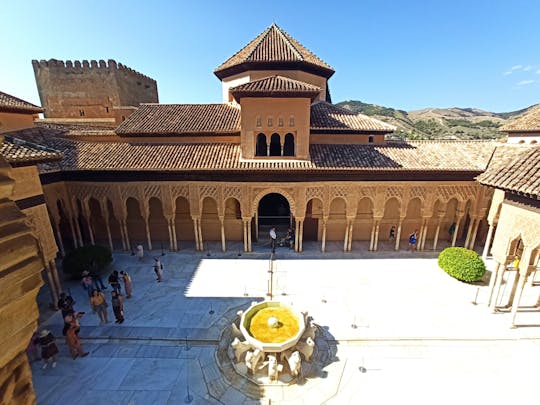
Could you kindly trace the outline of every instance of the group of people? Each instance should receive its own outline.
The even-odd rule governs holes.
[[[71,295],[62,292],[57,303],[62,315],[64,322],[63,332],[72,357],[74,359],[87,356],[89,353],[83,350],[79,335],[80,328],[79,319],[83,317],[86,312],[75,311],[74,307],[75,302]],[[46,369],[50,363],[52,368],[55,368],[57,364],[57,355],[59,351],[56,343],[56,339],[52,332],[46,329],[42,329],[39,333],[35,332],[27,349],[30,360],[36,360],[41,358],[43,362],[42,368]]]
[[[288,229],[287,233],[285,237],[279,241],[279,246],[288,246],[290,250],[294,248],[294,244],[295,236],[294,231],[292,228],[288,228]],[[275,227],[272,227],[269,232],[270,241],[272,253],[275,253],[275,249],[278,243],[277,239],[277,235]]]
[[[57,303],[64,321],[63,333],[73,359],[86,356],[90,353],[84,351],[79,337],[80,325],[79,321],[86,313],[74,310],[75,302],[70,293],[62,292]],[[88,294],[90,306],[94,313],[98,315],[101,324],[109,324],[108,311],[109,304],[104,292],[107,288],[98,274],[85,271],[82,274],[81,285]],[[43,329],[39,332],[34,333],[27,350],[30,360],[43,359],[43,369],[47,368],[49,364],[56,368],[58,349],[55,336],[48,329]],[[116,321],[115,322],[120,324],[124,322],[124,297],[122,293],[122,283],[126,298],[131,298],[133,293],[131,276],[125,271],[114,270],[108,277],[108,283],[112,289],[110,301]],[[157,282],[161,282],[163,278],[163,265],[158,257],[154,257],[153,271],[155,272]],[[142,261],[144,257],[144,251],[142,245],[137,245],[137,259]]]

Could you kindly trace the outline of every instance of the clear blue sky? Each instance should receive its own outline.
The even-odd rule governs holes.
[[[402,1],[398,0],[326,1],[163,1],[159,0],[29,1],[5,0],[0,8],[0,90],[35,103],[39,104],[31,63],[31,59],[114,59],[157,80],[160,99],[162,103],[204,103],[221,101],[220,82],[212,73],[215,68],[274,22],[335,69],[330,85],[333,102],[352,99],[407,110],[429,107],[475,107],[497,112],[516,110],[540,102],[540,0],[506,0]]]

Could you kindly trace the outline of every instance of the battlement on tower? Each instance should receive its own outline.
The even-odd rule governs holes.
[[[109,118],[114,117],[113,108],[122,107],[135,107],[142,103],[158,103],[157,81],[127,66],[112,59],[106,60],[69,60],[65,61],[54,59],[48,60],[33,60],[32,63],[42,106],[45,108],[45,118]]]

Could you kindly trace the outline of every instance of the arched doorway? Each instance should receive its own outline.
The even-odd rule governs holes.
[[[291,215],[289,202],[283,195],[276,193],[271,193],[266,195],[259,201],[257,215],[259,236],[266,240],[269,231],[271,227],[275,227],[278,234],[278,239],[281,234],[285,234],[291,223]]]

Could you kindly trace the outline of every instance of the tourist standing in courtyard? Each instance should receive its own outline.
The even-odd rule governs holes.
[[[136,255],[139,261],[143,261],[144,255],[144,249],[142,245],[143,244],[138,244],[136,248]]]
[[[159,282],[163,281],[162,280],[163,274],[163,265],[158,257],[154,257],[155,262],[153,267],[157,278],[155,279]]]
[[[83,357],[87,356],[89,353],[83,351],[76,329],[75,325],[71,325],[66,334],[66,342],[70,350],[71,355],[73,359],[76,359],[78,356]]]
[[[272,253],[275,253],[276,243],[277,235],[274,227],[272,227],[269,232],[271,247]]]
[[[106,299],[103,293],[94,289],[91,299],[90,297],[90,303],[92,308],[95,313],[97,313],[100,320],[100,324],[104,324],[109,323],[107,316],[107,309],[108,303],[107,305]]]
[[[92,295],[92,291],[94,290],[94,282],[88,271],[83,271],[82,275],[83,277],[81,281],[81,283],[83,287],[87,293],[89,297],[89,299]]]
[[[389,233],[389,240],[390,242],[394,242],[396,238],[396,233],[395,235],[396,230],[395,226],[391,226]]]
[[[412,252],[416,250],[417,246],[417,239],[418,237],[417,232],[419,231],[415,230],[414,232],[409,235],[409,247]]]
[[[63,291],[60,295],[59,299],[57,304],[59,309],[60,309],[62,314],[62,318],[64,318],[70,313],[74,311],[74,306],[75,302],[71,295],[67,295]]]
[[[124,282],[125,290],[126,294],[126,298],[131,298],[132,294],[132,281],[130,275],[126,272],[121,270],[120,275]]]
[[[116,293],[121,293],[121,286],[119,278],[119,274],[117,270],[114,270],[109,277],[108,281],[114,291],[118,292]]]
[[[51,332],[46,329],[41,331],[40,336],[38,341],[41,348],[41,357],[44,363],[42,367],[43,369],[47,368],[48,364],[52,361],[52,368],[56,368],[56,356],[58,353],[58,349],[55,342],[55,338]]]
[[[111,294],[111,300],[114,314],[116,319],[115,323],[123,323],[124,321],[124,311],[122,295],[116,292],[117,291],[112,291]]]

